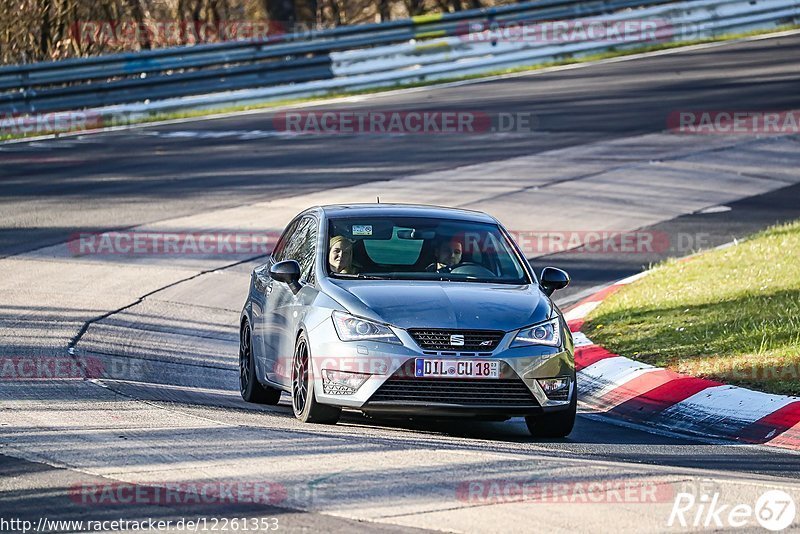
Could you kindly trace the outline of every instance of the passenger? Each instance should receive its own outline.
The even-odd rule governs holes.
[[[336,236],[330,239],[329,256],[329,267],[332,273],[349,274],[358,274],[352,264],[353,248],[353,243],[349,240],[342,236]]]
[[[456,238],[448,240],[443,240],[435,247],[435,256],[436,262],[429,265],[425,270],[429,272],[448,272],[454,267],[462,262],[463,246],[461,241]]]

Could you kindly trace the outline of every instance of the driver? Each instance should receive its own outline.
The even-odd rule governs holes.
[[[456,237],[449,240],[443,240],[435,247],[435,256],[436,262],[429,265],[425,270],[429,272],[439,272],[441,271],[448,272],[454,267],[461,263],[463,251],[463,244]]]
[[[328,263],[332,273],[351,274],[358,274],[352,264],[353,248],[353,243],[341,235],[331,238],[330,242]]]

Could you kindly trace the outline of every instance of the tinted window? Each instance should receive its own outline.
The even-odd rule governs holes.
[[[383,240],[364,240],[364,246],[369,257],[375,262],[381,264],[392,264],[413,265],[419,258],[425,241],[421,239],[401,239],[397,236],[414,229],[395,227],[391,239]]]
[[[468,281],[472,282],[531,283],[512,244],[497,224],[445,219],[397,217],[331,219],[328,230],[327,243],[351,249],[349,265],[336,267],[336,273],[329,261],[328,271],[333,277]]]

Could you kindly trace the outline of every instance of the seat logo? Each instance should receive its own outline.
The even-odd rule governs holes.
[[[464,335],[454,334],[450,336],[450,345],[453,346],[464,346]]]

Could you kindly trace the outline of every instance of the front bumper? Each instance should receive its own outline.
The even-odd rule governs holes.
[[[576,390],[574,380],[570,385],[569,395],[563,400],[550,400],[535,379],[562,376],[574,377],[574,361],[572,340],[568,334],[561,348],[534,346],[510,348],[514,333],[507,333],[492,353],[446,353],[422,350],[406,331],[393,329],[404,345],[373,342],[344,342],[339,339],[331,321],[322,321],[309,335],[316,398],[320,403],[361,410],[370,413],[452,417],[461,415],[468,416],[503,417],[521,416],[568,409]],[[500,361],[501,376],[499,380],[413,378],[413,363],[416,358],[432,358]],[[335,370],[368,374],[368,378],[355,394],[325,394],[322,378],[322,370]],[[404,383],[411,391],[436,390],[423,394],[402,394]],[[436,383],[441,382],[457,382],[452,384]]]

